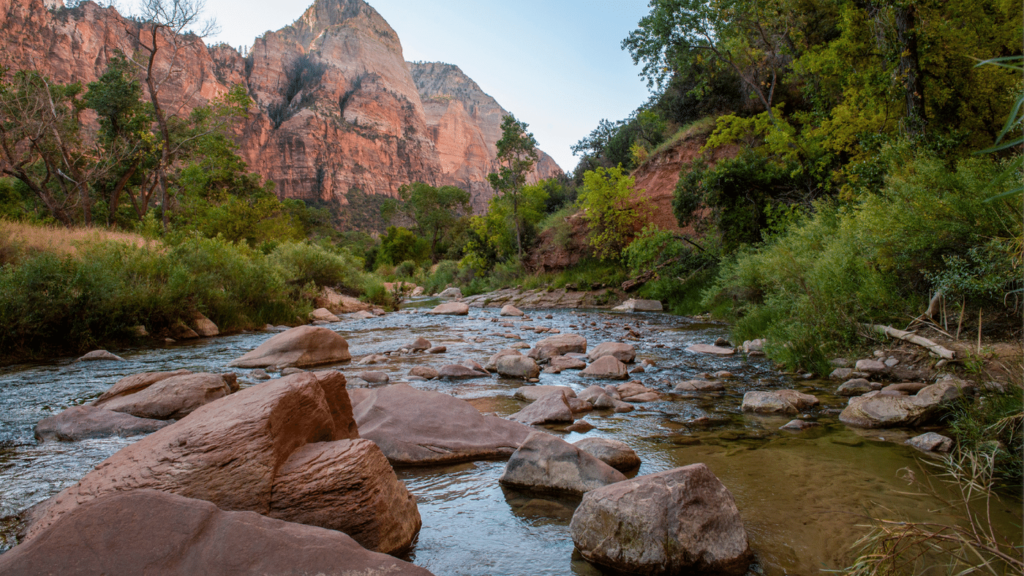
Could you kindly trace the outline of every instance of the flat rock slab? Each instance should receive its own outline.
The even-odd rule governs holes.
[[[725,389],[725,387],[720,381],[712,380],[690,380],[676,384],[674,388],[675,392],[708,392],[721,391]]]
[[[944,453],[952,451],[954,441],[950,438],[933,432],[929,432],[909,439],[905,443],[924,452],[939,452]]]
[[[143,489],[130,492],[116,493],[85,503],[58,520],[32,540],[23,543],[0,556],[0,574],[56,574],[74,576],[148,574],[167,576],[190,576],[200,574],[216,574],[224,576],[322,574],[385,574],[397,576],[431,576],[428,571],[385,554],[367,551],[350,537],[338,531],[282,521],[251,512],[225,512],[212,503],[154,490]]]
[[[493,416],[485,416],[467,402],[442,393],[418,390],[405,384],[397,384],[386,387],[351,391],[355,418],[359,428],[360,437],[370,439],[376,443],[393,466],[423,466],[479,460],[507,458],[516,450],[531,432],[529,427]]]
[[[570,524],[571,535],[576,547],[589,562],[621,572],[644,574],[700,574],[704,573],[740,576],[746,572],[753,558],[741,518],[731,494],[704,464],[695,464],[612,484],[586,493]]]
[[[235,374],[188,373],[161,379],[135,392],[102,398],[95,402],[95,406],[117,412],[121,412],[141,418],[148,418],[162,420],[183,418],[202,406],[226,396],[238,390],[237,378]]]
[[[34,433],[36,438],[41,441],[77,441],[85,439],[116,436],[127,437],[148,434],[167,426],[169,422],[160,420],[140,418],[131,415],[86,405],[71,407],[56,415],[43,419],[35,426]]]
[[[577,495],[626,479],[622,473],[577,447],[547,433],[536,431],[531,434],[522,445],[511,457],[502,476],[499,481],[504,485],[516,488],[548,492],[556,492]]]
[[[635,312],[658,312],[663,311],[663,307],[660,301],[639,299],[629,299],[612,309],[616,311]]]
[[[310,326],[300,326],[275,335],[252,351],[233,361],[228,365],[246,368],[265,368],[269,366],[283,367],[307,367],[347,361],[351,359],[347,341],[337,333],[327,328]]]
[[[554,393],[561,392],[568,397],[576,399],[577,395],[569,386],[539,385],[533,386],[525,386],[517,389],[514,395],[515,398],[531,402]]]
[[[742,405],[742,411],[758,414],[765,414],[794,415],[803,410],[816,406],[819,402],[816,397],[791,390],[781,390],[779,391],[749,391],[744,394]]]
[[[464,365],[445,365],[438,372],[438,377],[441,378],[457,380],[481,378],[489,377],[486,372],[479,371]]]
[[[468,315],[469,309],[469,305],[459,302],[451,302],[443,304],[437,306],[428,312],[429,314],[442,315]]]
[[[577,448],[591,455],[619,471],[626,472],[634,469],[640,466],[641,460],[634,450],[623,442],[605,438],[586,438],[573,443]]]
[[[510,416],[510,420],[528,425],[534,425],[560,423],[573,423],[574,417],[569,402],[563,391],[557,391],[541,397],[520,411]]]
[[[559,334],[538,341],[528,354],[528,356],[540,362],[546,361],[555,356],[565,355],[569,353],[587,353],[587,341],[585,337],[574,334]]]
[[[695,344],[686,348],[686,351],[694,353],[708,354],[720,356],[731,356],[735,354],[735,350],[733,348],[729,348],[712,345],[702,344]]]
[[[124,359],[105,350],[94,350],[78,358],[75,362],[98,361],[125,361]]]

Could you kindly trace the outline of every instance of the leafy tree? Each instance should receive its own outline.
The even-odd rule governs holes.
[[[548,196],[544,184],[523,186],[519,197],[518,218],[514,217],[511,197],[497,196],[491,199],[488,210],[485,214],[470,218],[470,228],[465,248],[464,264],[482,274],[492,269],[497,262],[506,261],[517,255],[518,242],[521,238],[524,243],[529,245],[536,233],[536,226],[545,216]],[[522,236],[516,236],[521,231]]]
[[[488,174],[488,181],[497,194],[508,201],[515,231],[518,256],[522,259],[523,247],[523,224],[520,211],[523,200],[523,189],[526,184],[526,179],[537,160],[536,141],[532,133],[527,132],[528,124],[518,120],[512,114],[504,117],[501,124],[503,135],[497,143],[497,159],[499,166],[498,172]]]
[[[456,228],[456,221],[470,210],[470,193],[453,186],[434,187],[421,182],[400,186],[398,201],[390,199],[381,207],[382,213],[389,221],[399,212],[414,221],[418,234],[428,239],[431,258],[435,263],[438,259],[442,240],[451,237]]]
[[[381,245],[375,256],[375,260],[378,265],[382,263],[386,264],[397,265],[409,260],[416,262],[426,260],[429,256],[429,247],[426,241],[404,227],[389,226],[386,234],[381,240]]]
[[[599,168],[584,175],[584,182],[579,195],[578,203],[584,212],[584,218],[588,226],[588,240],[598,256],[602,259],[617,257],[635,235],[635,226],[649,218],[652,210],[648,198],[634,191],[635,181],[631,176],[626,175],[621,166],[609,169]]]

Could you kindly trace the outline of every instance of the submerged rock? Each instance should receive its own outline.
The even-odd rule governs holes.
[[[231,362],[227,365],[245,368],[265,368],[269,366],[283,367],[304,367],[343,362],[351,359],[347,341],[342,336],[327,328],[310,326],[299,326],[273,336],[254,350]]]
[[[441,378],[457,380],[466,379],[484,378],[489,375],[485,372],[480,371],[463,365],[445,365],[438,372],[438,377]]]
[[[557,391],[543,396],[515,414],[508,416],[510,420],[529,425],[535,425],[553,423],[573,423],[574,417],[568,399],[563,391]]]
[[[753,559],[740,515],[731,494],[703,463],[688,466],[627,480],[587,492],[573,516],[570,526],[572,539],[584,558],[597,565],[627,573],[650,574],[704,574],[743,575]]]
[[[721,391],[725,389],[725,387],[721,382],[713,380],[690,380],[676,384],[674,388],[675,392],[704,392]]]
[[[248,574],[374,574],[429,576],[431,572],[385,554],[367,551],[349,536],[339,531],[282,521],[252,512],[224,511],[209,502],[155,490],[143,489],[130,492],[115,493],[84,503],[49,526],[36,537],[0,555],[0,573],[81,575],[158,574],[170,576],[188,576],[199,574],[243,575]]]
[[[54,416],[43,419],[35,426],[34,435],[39,441],[77,441],[85,439],[116,436],[127,437],[148,434],[167,426],[169,422],[152,419],[140,418],[127,414],[87,405],[71,407]]]
[[[782,390],[780,391],[750,391],[745,393],[742,404],[742,411],[760,414],[780,414],[791,415],[819,404],[818,399],[812,395],[802,393],[792,390]]]
[[[579,448],[547,433],[536,431],[531,434],[511,457],[500,480],[503,485],[524,489],[553,492],[561,492],[577,495],[627,479],[620,472]]]
[[[351,391],[354,408],[354,416],[359,428],[360,437],[375,441],[393,466],[422,466],[509,457],[532,431],[529,427],[497,417],[483,415],[469,403],[446,394],[419,390],[405,384],[396,384],[381,388]]]

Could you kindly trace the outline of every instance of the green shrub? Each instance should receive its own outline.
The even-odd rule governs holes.
[[[362,275],[357,261],[344,249],[332,250],[304,242],[288,242],[280,245],[270,255],[270,261],[284,272],[286,281],[293,286],[302,286],[311,282],[318,286],[329,286],[355,293],[359,292],[362,282]]]
[[[451,284],[456,284],[457,276],[459,271],[457,262],[448,260],[443,260],[433,267],[433,271],[426,279],[422,285],[428,295],[442,291]]]
[[[415,262],[411,260],[404,261],[395,268],[395,275],[401,279],[411,279],[417,275],[419,268]]]

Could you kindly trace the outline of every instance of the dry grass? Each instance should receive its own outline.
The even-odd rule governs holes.
[[[76,255],[84,247],[93,244],[112,241],[142,247],[152,246],[158,242],[134,233],[112,231],[100,228],[67,228],[55,226],[42,226],[8,221],[0,219],[0,264],[16,261],[21,255],[39,253],[51,253],[59,255]]]

